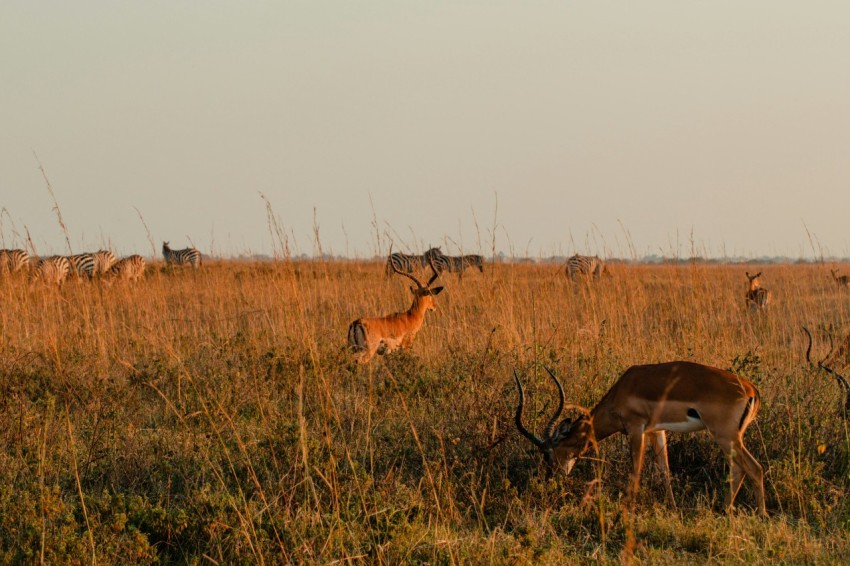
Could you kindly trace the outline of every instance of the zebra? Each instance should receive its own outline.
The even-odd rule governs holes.
[[[82,253],[69,256],[65,256],[70,265],[70,271],[78,277],[80,278],[84,276],[88,279],[92,279],[95,267],[95,260],[92,254],[88,253]]]
[[[100,250],[91,254],[94,260],[94,269],[93,271],[94,275],[102,275],[107,273],[117,260],[113,252],[106,250]]]
[[[123,258],[112,265],[107,274],[110,279],[116,279],[125,280],[133,282],[141,279],[144,273],[146,263],[143,257],[139,255],[132,255],[127,257]]]
[[[2,249],[0,252],[0,275],[15,273],[22,270],[28,266],[30,261],[29,255],[25,250],[19,249]]]
[[[771,292],[761,286],[760,277],[763,272],[759,272],[751,277],[748,272],[745,272],[749,282],[749,288],[746,294],[746,304],[753,310],[766,309],[771,298]]]
[[[599,279],[602,274],[609,274],[604,262],[597,256],[572,255],[566,262],[566,274],[569,279],[576,280],[579,276],[588,277],[592,276],[595,279]]]
[[[437,258],[443,256],[439,247],[435,248],[431,248],[424,253],[419,255],[415,254],[411,255],[398,252],[392,253],[392,247],[390,247],[390,253],[387,260],[386,270],[387,276],[390,276],[396,271],[403,273],[411,273],[418,267],[425,267],[429,265],[429,257]]]
[[[165,260],[168,265],[192,265],[195,269],[201,266],[202,257],[200,252],[194,248],[188,248],[177,250],[172,250],[169,246],[169,242],[163,242],[162,252]]]
[[[61,256],[50,256],[50,257],[39,259],[30,275],[30,279],[31,283],[41,280],[48,284],[55,284],[60,287],[71,271],[71,265],[67,257]]]
[[[459,278],[462,278],[463,272],[470,267],[476,267],[481,272],[483,272],[483,257],[479,255],[446,256],[441,254],[434,258],[434,264],[439,274],[444,271],[453,273],[457,273]]]

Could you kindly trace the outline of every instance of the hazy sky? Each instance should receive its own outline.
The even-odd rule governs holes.
[[[490,252],[494,231],[497,250],[535,256],[581,252],[624,255],[690,253],[692,237],[698,251],[712,255],[812,255],[806,226],[824,253],[850,254],[850,2],[497,2],[385,1],[223,2],[203,1],[85,2],[4,0],[0,6],[0,217],[6,247],[19,246],[26,228],[40,253],[63,252],[66,247],[38,161],[52,184],[75,252],[109,245],[121,254],[152,253],[142,216],[158,249],[162,240],[224,255],[273,252],[264,194],[297,253],[314,253],[314,210],[324,251],[362,257],[376,253],[376,226],[384,253],[391,237],[397,250],[442,243],[445,251]]]

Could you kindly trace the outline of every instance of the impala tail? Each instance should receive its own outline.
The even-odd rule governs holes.
[[[368,347],[365,328],[360,319],[358,319],[351,323],[348,330],[348,347],[355,353],[360,353],[366,351]]]

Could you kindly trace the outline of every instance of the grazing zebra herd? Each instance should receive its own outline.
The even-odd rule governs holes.
[[[51,285],[61,286],[69,277],[87,280],[103,279],[107,284],[117,281],[137,282],[143,277],[147,263],[142,256],[134,254],[119,260],[111,251],[107,250],[63,256],[57,255],[34,259],[23,249],[1,249],[0,254],[0,278],[20,273],[27,273],[31,283],[42,282]],[[167,265],[190,265],[195,268],[201,267],[201,254],[195,247],[172,251],[168,246],[168,242],[164,242],[162,252]]]
[[[386,271],[387,275],[391,275],[395,272],[400,273],[413,273],[416,268],[423,268],[428,266],[431,258],[442,255],[439,248],[432,248],[421,254],[406,254],[398,252],[393,253],[391,247],[387,262]]]
[[[430,265],[438,275],[443,272],[456,273],[460,279],[468,267],[474,267],[483,273],[483,257],[479,255],[448,256],[443,254],[439,247],[429,249],[421,255],[409,255],[398,252],[394,253],[391,250],[387,260],[386,271],[388,276],[394,273],[411,273],[417,268],[423,268]]]

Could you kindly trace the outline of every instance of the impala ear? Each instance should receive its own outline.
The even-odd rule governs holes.
[[[433,295],[437,295],[441,292],[443,291],[444,287],[441,286],[430,290],[430,294]]]
[[[571,418],[566,418],[558,424],[552,437],[553,441],[564,437],[569,434],[573,427],[573,422]]]

